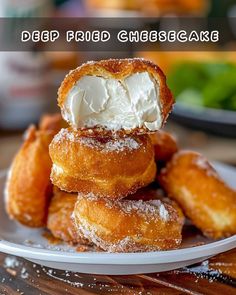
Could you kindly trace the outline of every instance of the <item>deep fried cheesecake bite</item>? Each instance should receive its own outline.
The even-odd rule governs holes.
[[[154,149],[155,159],[157,161],[165,162],[169,161],[174,154],[178,151],[178,147],[176,139],[170,133],[160,130],[150,135],[153,145]]]
[[[160,197],[156,192],[149,189],[139,191],[129,199],[115,200],[98,198],[92,194],[86,195],[79,195],[78,200],[75,205],[74,216],[75,223],[78,231],[83,233],[85,237],[99,247],[110,252],[138,252],[164,250],[179,248],[182,238],[181,234],[184,218],[181,210],[176,203],[165,198]]]
[[[122,198],[137,191],[141,187],[145,186],[152,182],[155,178],[156,170],[153,147],[150,139],[148,135],[131,135],[123,137],[88,137],[82,136],[79,132],[72,129],[62,129],[54,138],[49,149],[53,164],[51,179],[54,185],[58,186],[59,188],[68,192],[78,192],[86,194],[91,193],[101,197],[108,197],[114,199]]]
[[[219,176],[215,170],[203,156],[196,152],[188,151],[181,151],[176,153],[166,167],[162,169],[159,178],[160,183],[169,196],[177,202],[183,210],[186,215],[193,223],[197,227],[207,236],[215,238],[221,238],[236,234],[236,191],[229,187]]]
[[[144,133],[159,130],[165,122],[172,107],[174,101],[171,93],[166,83],[166,79],[163,73],[159,67],[150,61],[138,58],[128,59],[112,59],[88,62],[84,64],[72,71],[66,76],[59,89],[58,94],[58,103],[61,109],[63,118],[74,128],[78,129],[82,129],[86,132],[98,132],[100,133],[110,131],[128,133]]]
[[[41,227],[46,224],[47,210],[49,201],[52,195],[52,185],[50,179],[50,175],[52,164],[48,151],[49,145],[53,137],[54,133],[50,131],[38,131],[34,126],[30,126],[27,131],[24,143],[16,155],[13,161],[9,172],[5,190],[6,210],[10,217],[25,225],[32,227]]]
[[[53,189],[53,196],[49,206],[47,222],[47,227],[51,232],[54,237],[70,243],[77,244],[77,243],[82,244],[87,244],[88,242],[82,235],[78,233],[72,220],[72,216],[77,198],[77,194],[72,194],[62,191],[55,187]]]

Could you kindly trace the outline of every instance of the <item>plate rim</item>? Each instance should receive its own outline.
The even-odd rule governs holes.
[[[163,251],[144,252],[134,253],[119,253],[97,252],[70,252],[46,249],[19,244],[0,239],[0,252],[28,259],[35,259],[43,261],[48,261],[61,263],[82,264],[88,264],[119,265],[137,265],[135,264],[144,265],[165,264],[169,263],[182,262],[198,258],[210,256],[230,250],[236,247],[236,235],[216,241],[211,242],[207,244],[187,248]],[[236,173],[236,169],[226,164],[219,162],[213,162],[216,166],[230,170]],[[8,170],[6,169],[0,171],[0,178],[5,177]]]
[[[204,245],[181,249],[140,253],[118,253],[96,252],[78,252],[72,253],[68,252],[51,250],[21,245],[3,240],[0,241],[0,252],[30,259],[35,259],[43,261],[47,261],[77,264],[94,264],[117,265],[131,265],[138,264],[143,265],[147,264],[168,263],[173,263],[203,257],[210,256],[233,249],[236,244],[236,235]],[[219,248],[223,247],[222,251],[219,252]]]

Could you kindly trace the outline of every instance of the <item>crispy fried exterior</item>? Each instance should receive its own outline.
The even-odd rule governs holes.
[[[165,162],[169,161],[170,159],[173,155],[175,153],[178,151],[178,147],[176,139],[169,133],[164,131],[162,131],[160,130],[155,133],[149,135],[152,141],[154,147],[155,159],[156,161],[160,161]]]
[[[28,128],[26,137],[23,144],[13,161],[9,174],[5,190],[6,196],[6,210],[10,217],[25,225],[32,227],[40,227],[45,225],[47,212],[48,203],[52,194],[50,178],[50,174],[52,163],[49,156],[48,147],[54,135],[49,131],[37,131],[35,127],[32,126]]]
[[[47,223],[47,227],[55,238],[58,238],[64,241],[76,244],[77,243],[81,243],[83,244],[88,243],[85,238],[80,235],[76,229],[71,217],[72,213],[73,213],[75,204],[77,200],[77,194],[72,194],[61,191],[54,186],[53,193],[53,197],[50,203],[48,213]]]
[[[132,74],[138,73],[146,71],[156,80],[160,87],[160,102],[162,118],[162,123],[164,124],[172,108],[174,101],[173,97],[166,83],[166,78],[161,69],[155,64],[150,61],[139,58],[131,58],[127,59],[112,59],[97,61],[88,62],[82,65],[69,73],[65,78],[60,87],[58,91],[58,103],[62,111],[68,94],[71,89],[80,78],[86,75],[101,76],[99,77],[118,79],[122,80],[131,75]],[[119,132],[126,133],[140,133],[149,132],[149,130],[145,128],[139,128],[130,131],[124,130]],[[93,132],[101,132],[101,126],[98,131],[94,128],[84,129],[85,134]]]
[[[195,226],[199,228],[207,236],[217,238],[225,237],[236,234],[236,192],[232,189],[219,177],[217,173],[204,157],[196,152],[186,151],[182,151],[175,154],[171,160],[161,172],[159,179],[160,183],[170,197],[177,201],[187,217],[189,217]]]
[[[155,178],[156,168],[152,143],[148,135],[134,136],[130,136],[122,138],[101,137],[94,138],[82,137],[75,131],[71,129],[62,129],[54,138],[50,146],[49,150],[53,163],[51,178],[52,182],[61,189],[70,192],[92,193],[101,197],[122,198],[136,191],[141,187],[145,186],[152,182]]]
[[[149,194],[148,190],[144,190],[136,196],[132,196],[132,200],[125,199],[119,200],[102,199],[89,195],[79,195],[78,200],[75,206],[73,217],[78,231],[83,233],[85,237],[99,247],[106,251],[113,252],[135,252],[150,251],[174,249],[179,247],[182,239],[181,233],[184,219],[181,209],[173,202],[161,198],[152,191],[150,197],[144,196],[143,198],[141,194]]]
[[[62,114],[56,113],[54,114],[46,114],[41,117],[39,124],[39,130],[44,131],[49,131],[54,132],[54,134],[58,133],[59,132],[61,128],[67,127],[67,124],[63,119],[61,115]]]

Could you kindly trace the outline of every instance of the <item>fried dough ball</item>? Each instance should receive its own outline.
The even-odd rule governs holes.
[[[236,191],[232,189],[222,180],[214,169],[204,157],[198,153],[190,151],[183,151],[176,153],[166,167],[162,169],[159,179],[161,185],[171,198],[177,201],[186,215],[193,223],[197,227],[207,236],[215,238],[221,238],[236,234]]]
[[[169,133],[160,130],[155,133],[151,134],[150,135],[154,147],[155,159],[156,161],[160,161],[165,162],[169,161],[173,155],[175,153],[178,151],[178,147],[176,139]]]
[[[61,114],[57,113],[53,114],[46,114],[41,117],[39,124],[39,130],[44,131],[51,131],[55,134],[59,132],[61,128],[67,127],[67,123],[63,120]]]
[[[86,238],[102,249],[109,252],[135,252],[150,251],[174,249],[179,247],[182,239],[181,233],[184,219],[181,209],[172,201],[161,198],[153,191],[144,190],[136,193],[137,195],[129,199],[115,200],[98,198],[92,194],[86,195],[79,195],[78,200],[76,203],[73,217],[78,231],[83,233]]]
[[[73,213],[75,204],[77,200],[77,194],[73,194],[64,192],[59,190],[58,188],[54,187],[53,191],[54,191],[53,197],[50,203],[48,213],[47,223],[47,227],[55,238],[58,238],[64,241],[76,244],[77,243],[81,243],[86,244],[86,239],[81,236],[76,229],[71,217]]]
[[[37,131],[34,126],[30,126],[27,131],[25,141],[15,157],[10,169],[5,190],[6,200],[6,210],[10,217],[25,225],[32,227],[41,227],[46,224],[46,220],[48,203],[51,197],[52,191],[52,185],[50,181],[50,175],[52,163],[49,156],[48,147],[53,137],[53,133],[49,131]]]
[[[134,136],[130,136],[121,138],[111,137],[96,137],[96,138],[80,136],[79,132],[69,129],[62,129],[54,138],[49,149],[53,164],[51,179],[54,185],[58,186],[62,190],[70,192],[92,193],[101,197],[108,197],[114,199],[122,198],[137,191],[141,187],[145,186],[152,182],[155,178],[156,168],[152,143],[148,135]]]

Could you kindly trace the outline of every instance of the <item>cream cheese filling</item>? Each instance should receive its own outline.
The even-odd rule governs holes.
[[[69,92],[62,110],[63,116],[74,128],[101,126],[110,130],[115,130],[123,129],[127,130],[145,127],[152,131],[160,129],[162,121],[160,102],[160,90],[159,83],[151,77],[147,71],[130,75],[123,80],[112,79],[112,78],[107,79],[97,76],[84,76],[78,80]]]

